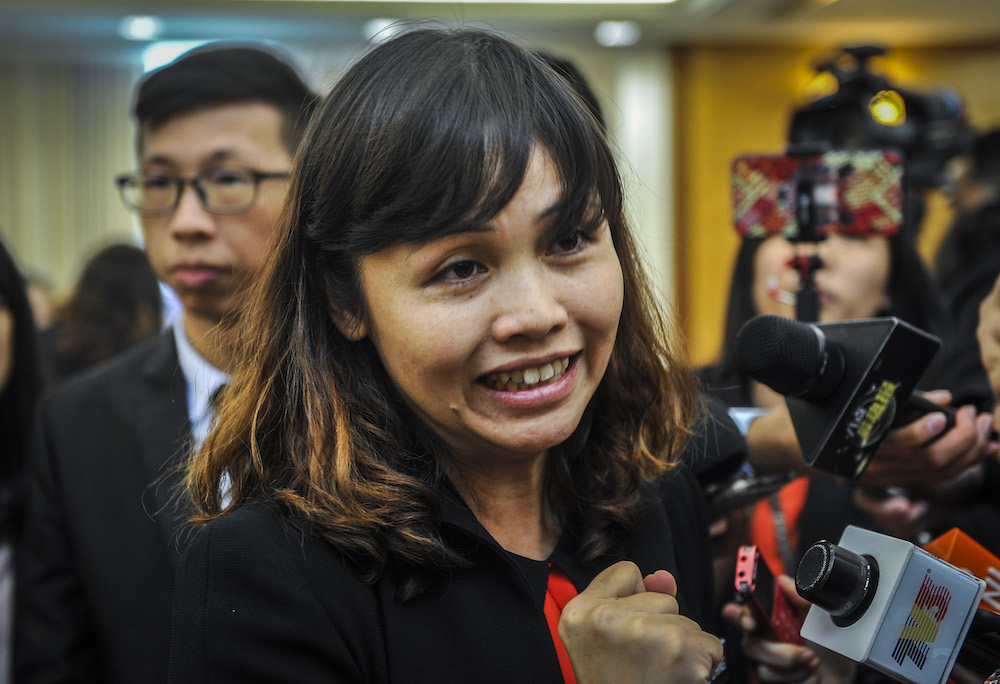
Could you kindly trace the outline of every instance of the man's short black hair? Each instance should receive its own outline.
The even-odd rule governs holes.
[[[293,156],[318,97],[304,82],[293,66],[274,51],[263,46],[212,43],[187,52],[174,61],[148,74],[137,84],[133,113],[139,127],[139,144],[141,149],[142,131],[154,130],[174,117],[212,107],[238,103],[262,103],[274,106],[284,117],[282,141]]]

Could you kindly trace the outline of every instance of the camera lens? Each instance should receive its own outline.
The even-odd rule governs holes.
[[[796,589],[799,595],[828,613],[837,626],[846,627],[862,617],[871,603],[878,584],[878,567],[875,559],[867,555],[861,555],[826,541],[820,541],[809,547],[800,561],[795,574]]]

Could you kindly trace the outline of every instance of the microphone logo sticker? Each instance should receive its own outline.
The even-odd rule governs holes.
[[[990,566],[987,570],[985,580],[987,586],[982,598],[983,605],[994,612],[1000,612],[1000,572],[996,567]],[[979,573],[971,573],[975,575]]]
[[[925,576],[909,614],[906,619],[900,635],[892,654],[893,659],[901,666],[907,657],[921,670],[925,666],[931,645],[938,635],[939,627],[947,612],[952,596],[950,591],[944,585],[935,585],[929,576]]]
[[[888,430],[894,417],[896,405],[895,394],[901,383],[895,383],[884,379],[877,388],[873,388],[862,397],[853,410],[851,420],[847,427],[847,435],[849,443],[858,448],[863,448],[880,440]]]

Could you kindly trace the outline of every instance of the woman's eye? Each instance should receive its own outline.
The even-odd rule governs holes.
[[[579,230],[575,230],[558,237],[553,245],[553,250],[557,252],[575,252],[581,247],[586,238],[583,232]]]
[[[853,241],[862,242],[866,242],[872,236],[867,234],[856,232],[846,232],[841,235],[846,239]]]
[[[438,279],[457,281],[462,281],[470,279],[485,270],[480,263],[470,260],[462,260],[451,264],[438,273]]]
[[[863,241],[873,236],[870,232],[833,229],[828,234],[832,236],[834,235],[842,239],[850,241]]]

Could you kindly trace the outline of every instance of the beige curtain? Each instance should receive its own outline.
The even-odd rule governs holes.
[[[0,234],[25,271],[41,274],[51,281],[58,296],[67,293],[86,259],[98,249],[113,241],[137,242],[138,238],[132,217],[121,207],[113,181],[115,175],[134,166],[133,135],[129,112],[132,85],[139,74],[136,68],[111,63],[44,63],[10,60],[0,62]]]
[[[133,218],[121,205],[113,180],[115,175],[134,167],[134,132],[129,112],[132,87],[141,74],[140,64],[93,60],[70,63],[52,58],[46,62],[14,58],[0,53],[0,236],[14,252],[24,270],[48,276],[59,296],[67,294],[86,260],[100,248],[113,241],[139,242],[140,236]],[[572,44],[551,43],[545,49],[575,61],[602,100],[612,137],[624,140],[622,166],[629,185],[630,212],[666,299],[672,299],[672,229],[668,215],[671,179],[668,161],[672,153],[668,118],[656,117],[656,109],[670,110],[669,57],[658,50],[622,52],[610,61],[607,55]],[[300,70],[318,92],[325,93],[345,67],[358,57],[357,45],[344,43],[291,50]],[[626,124],[639,128],[632,137],[619,135]],[[640,92],[641,98],[628,97],[628,92]],[[644,112],[641,123],[635,117]]]

